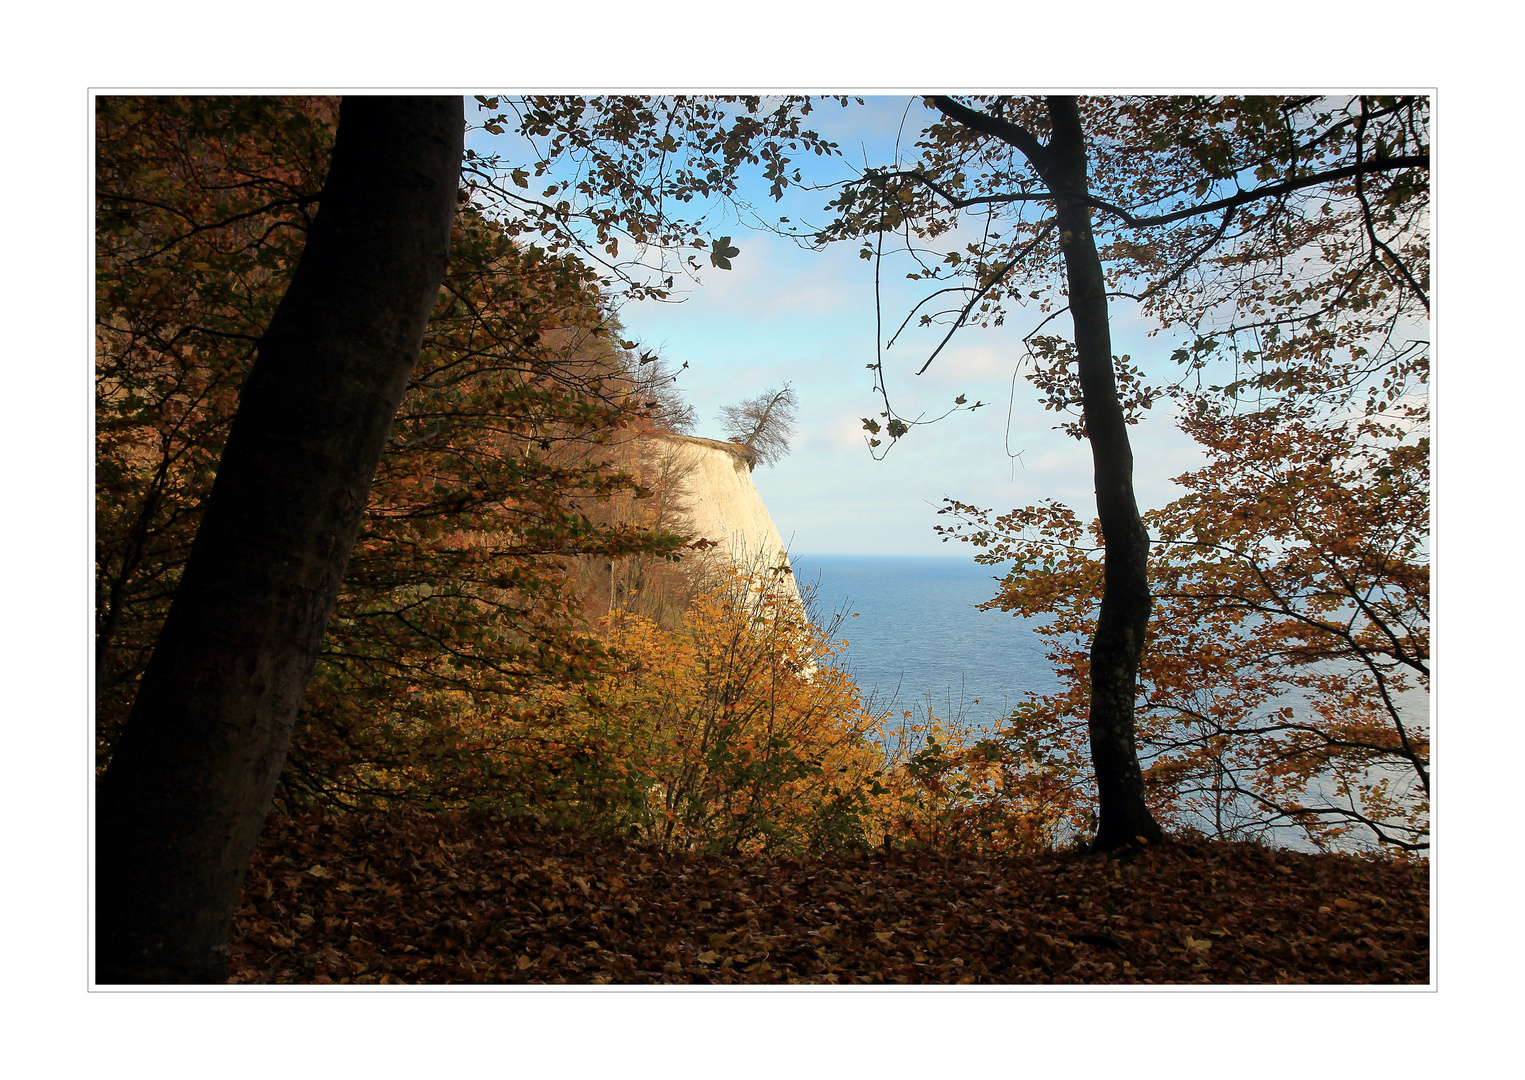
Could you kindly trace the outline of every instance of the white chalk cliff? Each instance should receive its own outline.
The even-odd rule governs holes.
[[[759,559],[774,567],[786,556],[786,547],[751,477],[752,451],[740,444],[679,435],[664,435],[650,440],[650,451],[664,459],[662,472],[680,476],[677,519],[672,528],[682,534],[715,542],[715,552],[745,566]]]

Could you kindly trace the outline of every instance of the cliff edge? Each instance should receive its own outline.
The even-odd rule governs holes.
[[[663,434],[650,438],[653,451],[667,458],[673,472],[682,477],[678,519],[673,531],[715,542],[717,550],[741,565],[760,558],[775,566],[786,555],[786,547],[750,475],[756,459],[750,449],[739,444],[683,435]]]

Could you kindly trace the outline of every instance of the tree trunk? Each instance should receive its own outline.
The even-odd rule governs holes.
[[[232,911],[285,756],[291,729],[331,613],[394,414],[406,388],[446,266],[463,143],[463,112],[460,98],[345,98],[322,201],[294,276],[260,344],[181,583],[97,797],[96,866],[97,983],[222,981]]]
[[[1151,607],[1147,570],[1149,539],[1138,512],[1132,481],[1132,456],[1125,417],[1118,398],[1111,348],[1105,281],[1084,198],[1088,192],[1086,148],[1075,97],[1049,97],[1047,101],[1053,130],[1043,177],[1056,197],[1057,222],[1066,269],[1087,436],[1092,449],[1098,513],[1104,544],[1104,591],[1091,651],[1090,743],[1098,790],[1099,820],[1094,848],[1107,851],[1142,840],[1158,843],[1163,834],[1147,808],[1135,740],[1136,679]]]

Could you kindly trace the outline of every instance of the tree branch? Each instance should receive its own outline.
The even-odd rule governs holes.
[[[1158,215],[1139,217],[1117,206],[1089,197],[1083,199],[1088,206],[1114,215],[1132,228],[1161,225],[1203,214],[1230,209],[1263,199],[1287,194],[1307,188],[1370,174],[1412,168],[1429,169],[1429,154],[1374,159],[1321,173],[1258,187],[1200,205]],[[998,139],[1022,151],[1041,177],[1048,164],[1048,151],[1030,132],[1016,124],[963,105],[946,96],[935,96],[929,99],[943,114],[975,130]],[[909,173],[958,206],[1024,200],[1045,197],[1028,193],[985,197],[966,202],[952,198],[923,177]]]
[[[1029,131],[1017,124],[961,104],[948,96],[934,96],[929,99],[932,105],[948,117],[970,128],[996,138],[1020,150],[1039,174],[1043,175],[1048,167],[1050,156],[1047,148]]]
[[[1049,221],[1025,247],[994,272],[984,286],[980,288],[964,307],[955,323],[916,374],[924,373],[960,327],[964,324],[973,308],[986,293],[992,288],[1023,258],[1034,250],[1049,234],[1053,228],[1053,222]]]
[[[1237,207],[1262,199],[1288,194],[1298,190],[1373,173],[1413,168],[1429,169],[1429,159],[1427,155],[1411,155],[1368,161],[1306,177],[1297,178],[1244,191],[1211,202],[1161,215],[1138,217],[1118,208],[1092,201],[1091,205],[1117,215],[1128,225],[1134,227],[1146,227],[1164,224],[1194,216]]]

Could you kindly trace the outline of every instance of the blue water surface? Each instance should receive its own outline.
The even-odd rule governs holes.
[[[996,595],[996,568],[977,565],[972,558],[794,554],[790,559],[801,587],[817,585],[817,618],[828,618],[839,609],[858,614],[844,620],[838,635],[848,640],[848,663],[863,691],[875,694],[875,704],[907,711],[929,703],[942,719],[964,707],[968,719],[985,722],[1006,714],[1031,691],[1050,693],[1059,685],[1031,623],[1000,611],[979,611],[976,605]]]

